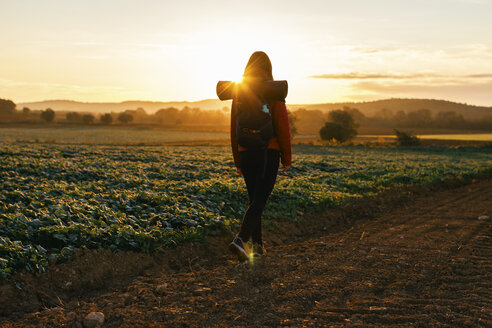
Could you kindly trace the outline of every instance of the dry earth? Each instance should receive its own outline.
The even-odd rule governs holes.
[[[485,216],[492,216],[492,180],[488,178],[469,183],[392,191],[376,199],[364,200],[304,218],[303,223],[281,222],[272,223],[267,231],[268,255],[255,263],[240,263],[224,251],[229,237],[212,238],[207,244],[189,244],[151,256],[140,254],[93,251],[80,252],[70,263],[54,264],[46,274],[37,276],[22,274],[0,285],[0,327],[83,327],[83,317],[93,311],[103,312],[105,318],[104,327],[492,327],[492,221]],[[21,291],[13,286],[13,280],[22,286]]]

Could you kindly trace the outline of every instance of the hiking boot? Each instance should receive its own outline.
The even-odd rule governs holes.
[[[266,255],[266,251],[263,245],[259,243],[253,243],[252,246],[251,252],[252,256],[257,258],[262,256]]]
[[[249,260],[249,249],[247,244],[238,236],[236,236],[233,241],[229,244],[229,249],[232,253],[236,254],[238,258],[240,261],[244,261]]]

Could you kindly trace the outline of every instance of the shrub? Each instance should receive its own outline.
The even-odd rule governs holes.
[[[55,117],[55,113],[51,108],[47,108],[46,110],[41,112],[41,119],[48,123],[52,122],[53,121]]]
[[[11,114],[15,113],[16,105],[13,101],[5,99],[0,99],[0,114]]]
[[[79,113],[75,112],[70,112],[66,114],[66,117],[67,121],[72,122],[80,122],[81,120],[81,115]]]
[[[95,117],[91,114],[84,114],[82,117],[82,122],[85,124],[90,124],[94,123]]]
[[[132,121],[133,120],[133,116],[131,114],[124,112],[119,114],[118,119],[121,123],[126,124]]]
[[[297,124],[298,118],[294,112],[288,110],[288,114],[290,130],[291,139],[294,139],[295,135],[298,134]]]
[[[397,140],[397,144],[400,146],[417,146],[421,144],[421,142],[419,138],[411,133],[412,132],[403,132],[396,129],[394,129]]]
[[[326,122],[324,126],[320,129],[320,135],[321,139],[326,140],[330,140],[334,139],[339,142],[341,142],[345,141],[344,132],[344,128],[340,124],[331,122]]]
[[[102,124],[109,125],[112,123],[113,119],[111,115],[112,114],[107,113],[102,115],[101,114],[100,120]]]
[[[357,134],[358,123],[356,124],[351,114],[344,110],[333,110],[329,114],[330,121],[325,123],[325,124],[319,131],[321,139],[326,140],[330,140],[334,139],[338,142],[342,143],[350,140],[354,138]]]

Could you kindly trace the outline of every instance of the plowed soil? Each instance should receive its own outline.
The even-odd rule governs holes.
[[[364,200],[314,215],[308,215],[298,224],[287,221],[271,223],[266,229],[267,255],[254,263],[240,263],[225,251],[230,236],[210,239],[206,244],[185,245],[153,256],[128,253],[110,253],[103,251],[81,253],[71,262],[53,265],[48,273],[38,276],[20,275],[2,285],[0,327],[83,327],[83,319],[89,312],[98,311],[105,314],[104,327],[492,327],[492,221],[488,217],[492,216],[492,179],[484,179],[463,185],[394,191],[376,199]],[[21,288],[11,287],[13,281],[21,284]]]

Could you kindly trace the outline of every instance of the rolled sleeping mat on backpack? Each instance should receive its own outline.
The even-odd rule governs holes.
[[[275,81],[275,80],[262,82],[258,89],[258,91],[265,100],[274,101],[284,101],[288,93],[288,84],[286,80]],[[217,83],[216,90],[217,94],[220,100],[229,100],[233,98],[239,84],[235,82],[229,81],[220,81]]]
[[[220,100],[229,100],[234,98],[234,94],[236,89],[236,82],[230,81],[219,81],[216,87],[216,91],[217,95]]]

